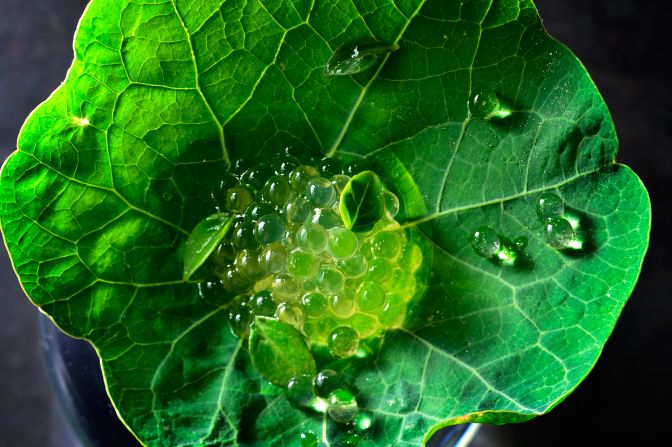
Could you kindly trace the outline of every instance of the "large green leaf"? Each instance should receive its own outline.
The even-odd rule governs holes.
[[[628,168],[614,163],[618,142],[605,104],[578,59],[545,33],[531,0],[337,0],[333,1],[93,0],[81,21],[75,42],[76,58],[64,84],[30,116],[21,133],[17,150],[4,165],[0,187],[2,229],[15,268],[27,295],[67,333],[90,340],[99,352],[110,397],[125,423],[147,446],[296,446],[302,430],[326,435],[329,445],[338,445],[338,430],[323,416],[294,409],[276,389],[264,384],[251,365],[247,349],[229,332],[224,311],[199,300],[196,283],[182,280],[183,248],[190,229],[215,210],[210,194],[228,161],[244,157],[259,159],[285,145],[307,152],[368,158],[375,172],[403,199],[399,220],[433,260],[425,300],[414,303],[406,330],[389,333],[379,354],[352,373],[359,404],[374,415],[374,426],[361,446],[417,446],[442,425],[469,421],[502,422],[524,420],[549,410],[567,396],[592,368],[636,281],[648,240],[651,207],[642,184]],[[534,207],[541,193],[550,191],[560,195],[590,235],[584,250],[568,254],[547,246]],[[335,48],[358,39],[400,47],[371,69],[353,76],[323,77],[323,68]],[[485,225],[508,237],[527,236],[526,261],[508,268],[477,256],[468,244],[474,230]],[[475,93],[492,92],[507,106],[507,114],[487,114],[488,121],[470,116],[468,104]]]

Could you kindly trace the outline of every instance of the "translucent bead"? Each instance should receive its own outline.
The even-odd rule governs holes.
[[[320,208],[314,208],[309,217],[310,222],[318,225],[327,230],[332,228],[344,226],[342,220],[339,214],[337,214],[334,210],[330,209]]]
[[[251,280],[257,280],[266,275],[264,267],[259,262],[259,257],[257,251],[252,249],[244,249],[239,252],[236,258],[235,264],[236,268],[241,275]]]
[[[403,251],[401,259],[399,265],[405,268],[407,268],[412,272],[417,271],[420,267],[422,263],[423,257],[422,252],[419,246],[415,244],[409,243],[405,246]]]
[[[364,282],[357,291],[357,304],[360,310],[367,312],[375,311],[383,307],[385,303],[385,291],[381,286],[376,283],[370,282]]]
[[[336,198],[336,193],[330,181],[323,177],[316,177],[309,181],[306,188],[306,198],[316,207],[328,207],[332,205]]]
[[[312,223],[308,223],[301,226],[296,233],[296,241],[298,246],[302,249],[308,252],[317,254],[321,253],[326,249],[327,241],[327,235],[325,230],[320,226]]]
[[[304,313],[300,305],[294,302],[284,302],[277,306],[276,314],[279,321],[284,323],[299,327],[303,324],[305,317]]]
[[[283,209],[283,214],[286,221],[291,224],[302,224],[307,220],[313,208],[305,198],[301,197],[295,197],[293,200],[286,203]]]
[[[294,250],[289,255],[287,261],[287,272],[294,277],[302,279],[312,276],[316,271],[320,261],[312,254],[301,250]]]
[[[252,296],[250,301],[252,309],[255,315],[260,316],[265,316],[270,317],[274,315],[277,307],[269,291],[262,291],[258,292]]]
[[[283,156],[274,164],[277,166],[276,173],[284,175],[289,175],[296,167],[300,165],[299,161],[295,158],[290,156]]]
[[[267,244],[281,240],[285,230],[284,224],[278,215],[274,214],[267,214],[259,219],[255,227],[255,234],[259,242],[263,244]]]
[[[330,369],[326,369],[319,372],[316,376],[314,380],[314,385],[317,395],[321,397],[326,397],[341,386],[341,380],[336,371]]]
[[[392,265],[389,260],[382,258],[372,259],[368,267],[368,271],[366,274],[366,280],[380,284],[382,284],[389,280],[392,276],[394,270]]]
[[[229,322],[233,333],[237,336],[242,338],[247,337],[251,325],[254,318],[254,316],[251,310],[244,302],[241,302],[233,308],[229,315]]]
[[[358,240],[356,235],[350,230],[343,228],[334,228],[328,231],[328,238],[327,251],[334,257],[340,259],[345,259],[354,255],[358,248]]]
[[[226,241],[219,244],[215,250],[212,256],[214,262],[219,266],[223,266],[227,265],[236,258],[236,253],[232,243],[227,241]]]
[[[350,392],[344,389],[340,389],[330,393],[328,400],[329,401],[328,412],[329,416],[335,421],[339,423],[349,423],[356,417],[358,410],[358,406],[354,395]]]
[[[495,256],[500,251],[502,244],[499,235],[492,229],[488,227],[479,227],[474,233],[472,237],[471,244],[475,252],[481,257],[488,258]]]
[[[332,355],[338,358],[344,358],[352,356],[357,350],[359,346],[359,336],[355,330],[347,326],[339,326],[332,331],[329,336],[328,343],[329,349]]]
[[[214,306],[219,306],[227,304],[231,300],[231,295],[227,292],[219,278],[214,277],[202,282],[198,283],[198,292],[201,299]],[[325,300],[325,308],[326,306],[326,298]]]
[[[312,166],[303,165],[299,166],[290,173],[290,183],[294,190],[300,192],[304,192],[309,181],[314,177],[319,176],[319,172]]]
[[[318,271],[316,278],[317,280],[318,287],[322,290],[329,293],[334,293],[339,291],[343,288],[344,282],[344,275],[337,267],[330,265],[322,265]]]
[[[392,293],[393,294],[386,294],[387,302],[383,308],[378,314],[378,319],[381,324],[387,327],[402,327],[405,317],[406,307],[406,303],[401,295]]]
[[[329,306],[332,313],[340,318],[347,318],[353,313],[355,305],[354,293],[349,289],[346,288],[330,296],[329,301]]]
[[[545,221],[545,229],[546,239],[549,245],[554,248],[560,250],[570,248],[575,238],[575,232],[569,221],[561,217],[555,217]]]
[[[387,231],[383,231],[375,235],[371,243],[371,248],[373,256],[389,259],[394,259],[401,253],[401,244],[400,237],[395,233]]]
[[[263,248],[260,255],[261,262],[267,272],[273,274],[282,272],[286,266],[286,258],[287,256],[285,248],[281,243],[271,243]]]
[[[295,405],[301,407],[309,405],[314,400],[315,396],[313,385],[312,377],[305,375],[292,377],[287,384],[287,397],[290,402]]]
[[[301,299],[301,303],[303,307],[304,311],[308,317],[314,318],[318,318],[324,315],[327,309],[327,301],[326,297],[322,294],[317,292],[310,292],[303,295]]]
[[[240,179],[241,183],[250,187],[258,191],[260,190],[268,178],[273,175],[273,170],[271,167],[263,165],[258,165],[246,170],[241,174]]]
[[[270,178],[265,184],[262,191],[262,197],[270,203],[278,207],[282,206],[292,198],[294,192],[287,179],[277,175]]]
[[[277,299],[285,299],[296,300],[299,289],[297,283],[291,277],[284,275],[286,276],[280,276],[273,278],[271,285],[271,289],[273,296]]]
[[[242,213],[255,199],[253,192],[248,188],[244,186],[236,186],[228,190],[225,197],[226,208],[231,212],[238,213]]]
[[[232,238],[232,242],[237,248],[239,250],[251,248],[256,248],[259,244],[259,243],[255,235],[255,228],[256,226],[252,223],[244,223],[235,228]]]
[[[350,177],[346,175],[334,175],[331,179],[333,185],[337,193],[339,199],[343,190],[346,186],[350,180]]]
[[[544,193],[539,198],[537,206],[537,213],[540,219],[547,219],[555,217],[562,217],[565,210],[565,205],[563,200],[555,194],[551,193]]]
[[[232,293],[237,293],[242,291],[246,289],[249,285],[249,281],[240,274],[235,267],[230,267],[219,274],[223,287],[228,291]]]
[[[261,202],[262,203],[257,202],[252,204],[248,206],[245,212],[245,218],[247,221],[254,222],[258,221],[260,218],[268,214],[271,214],[275,212],[275,210],[273,206],[267,203]]]
[[[354,278],[359,277],[363,275],[367,272],[368,264],[365,256],[360,253],[356,253],[351,257],[345,260],[339,261],[337,264],[343,273],[349,278]]]
[[[394,218],[398,214],[400,207],[399,200],[396,195],[389,191],[384,191],[384,199],[385,207],[390,216]]]
[[[239,182],[238,178],[234,175],[230,173],[227,173],[212,191],[211,196],[217,207],[218,211],[225,211],[226,207],[225,199],[227,191],[231,188],[237,186]]]

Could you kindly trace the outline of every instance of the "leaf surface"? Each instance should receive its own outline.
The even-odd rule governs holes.
[[[200,300],[196,283],[183,280],[183,251],[190,229],[216,210],[211,194],[229,161],[245,157],[258,161],[276,149],[292,145],[299,153],[364,158],[401,198],[400,223],[423,248],[428,270],[427,300],[414,302],[405,329],[388,334],[380,353],[351,374],[359,405],[374,415],[374,426],[359,446],[418,446],[442,425],[473,421],[495,422],[520,421],[546,412],[568,395],[592,368],[634,286],[648,242],[651,209],[645,189],[632,171],[614,162],[618,142],[608,110],[584,68],[569,51],[546,34],[531,0],[417,0],[337,1],[93,0],[81,20],[75,43],[75,60],[64,84],[29,117],[20,134],[17,151],[5,162],[0,181],[0,220],[13,265],[28,296],[67,333],[90,340],[99,352],[109,393],[123,421],[147,446],[295,446],[304,430],[327,435],[328,445],[338,445],[338,429],[323,416],[294,409],[276,388],[265,386],[251,364],[248,350],[229,332],[226,311]],[[568,254],[547,246],[535,209],[538,198],[549,191],[559,195],[587,233],[584,250]],[[323,68],[335,48],[354,40],[384,42],[400,49],[380,57],[379,66],[353,76],[323,77]],[[522,261],[509,269],[476,255],[468,244],[475,229],[485,225],[508,237],[527,236],[529,243]],[[492,92],[511,114],[470,115],[469,103],[475,93]]]

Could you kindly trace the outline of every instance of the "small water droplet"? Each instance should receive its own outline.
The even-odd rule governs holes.
[[[524,236],[520,236],[513,240],[513,244],[516,251],[520,252],[524,250],[527,247],[528,243],[528,238]]]
[[[555,217],[562,217],[565,210],[565,206],[563,200],[555,194],[551,193],[545,193],[538,199],[537,209],[537,213],[540,219],[549,219]]]
[[[300,436],[301,442],[301,447],[317,447],[318,445],[318,438],[314,433],[310,432],[302,432]]]
[[[316,376],[314,382],[315,388],[318,396],[327,397],[341,385],[341,380],[336,371],[330,369],[326,369],[319,372]]]
[[[495,119],[502,119],[506,118],[512,114],[512,110],[503,103],[494,92],[488,89],[482,89],[474,92],[471,97],[469,103],[469,111],[472,116],[478,119],[488,120]]]
[[[559,250],[571,248],[581,248],[579,243],[577,247],[576,235],[569,221],[561,217],[554,217],[546,220],[544,228],[547,242],[552,247]]]
[[[356,417],[358,410],[358,406],[354,395],[349,391],[345,389],[338,389],[330,394],[328,399],[329,401],[328,415],[335,421],[341,423],[349,423]]]
[[[355,42],[342,45],[336,49],[325,66],[324,73],[325,76],[342,76],[353,75],[368,70],[374,66],[380,57],[397,50],[400,47],[396,44],[390,45],[382,45],[378,43],[366,42]]]

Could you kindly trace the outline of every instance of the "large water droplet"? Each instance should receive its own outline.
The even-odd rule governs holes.
[[[382,45],[378,43],[366,42],[345,43],[336,49],[327,63],[324,70],[324,76],[340,76],[353,75],[369,69],[374,66],[381,56],[394,51],[400,47],[396,44],[390,45]]]
[[[357,350],[359,346],[359,336],[355,330],[347,326],[339,326],[332,331],[329,337],[329,341],[328,342],[330,351],[335,357],[344,358],[352,356]]]
[[[471,244],[475,252],[480,256],[486,258],[490,258],[496,255],[500,250],[502,244],[499,236],[492,228],[486,227],[479,227],[474,233],[471,242]]]
[[[350,391],[343,389],[338,389],[329,395],[329,399],[328,415],[335,421],[341,423],[349,423],[356,417],[358,410],[358,406],[355,397]]]
[[[474,92],[470,98],[469,107],[470,114],[477,119],[489,120],[494,119],[502,119],[512,115],[512,110],[502,103],[502,102],[494,92],[488,89],[482,89]]]
[[[314,400],[315,396],[313,385],[313,378],[307,375],[300,375],[302,376],[292,377],[288,382],[286,391],[288,400],[293,404],[300,407],[307,406]]]
[[[363,411],[358,413],[354,423],[358,430],[363,431],[370,429],[373,424],[373,416],[367,412]]]
[[[545,193],[538,199],[537,209],[537,213],[540,219],[549,219],[555,217],[562,217],[565,210],[564,202],[560,197],[552,193]]]
[[[575,239],[576,235],[569,221],[561,217],[553,217],[553,218],[546,220],[544,228],[547,242],[552,247],[559,250],[571,248],[580,248],[580,244]]]

